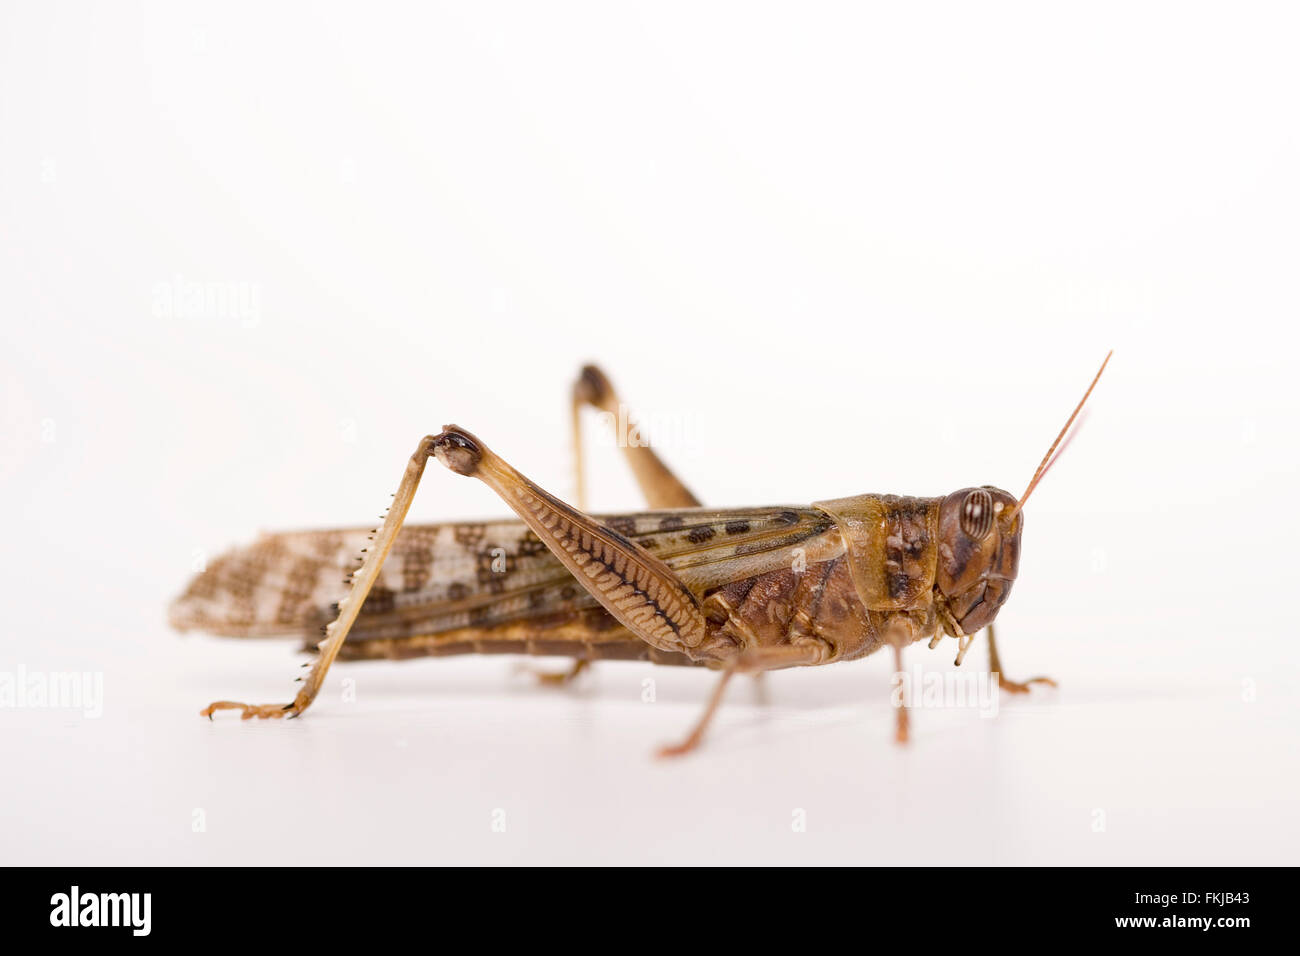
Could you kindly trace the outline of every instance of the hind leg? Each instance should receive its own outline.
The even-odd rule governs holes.
[[[616,429],[629,422],[627,407],[615,391],[608,377],[595,365],[587,365],[582,368],[572,388],[572,435],[575,473],[575,496],[577,509],[585,511],[587,507],[584,449],[581,414],[585,406],[611,415]],[[630,440],[630,436],[620,434],[618,444],[622,449],[649,508],[656,509],[698,507],[701,503],[648,445]],[[541,684],[564,687],[590,665],[577,659],[569,671],[553,672],[530,668]]]
[[[298,716],[312,703],[358,614],[401,527],[430,457],[454,473],[480,479],[502,498],[591,596],[628,630],[651,647],[686,655],[695,661],[714,658],[707,624],[695,594],[661,559],[538,487],[464,429],[448,425],[440,434],[423,437],[411,457],[386,518],[352,578],[351,591],[338,603],[339,617],[327,627],[317,657],[294,700],[287,704],[253,705],[224,700],[212,703],[200,713],[210,717],[217,710],[239,709],[243,718],[273,718]]]
[[[329,668],[338,654],[400,530],[419,485],[428,459],[433,456],[439,441],[445,441],[445,435],[423,437],[408,462],[401,481],[372,545],[365,550],[359,566],[353,574],[350,591],[338,604],[338,617],[325,628],[323,640],[317,645],[319,652],[293,700],[286,704],[251,705],[242,702],[223,700],[211,703],[199,713],[211,719],[216,710],[240,710],[242,719],[258,718],[269,719],[299,716],[310,706],[319,692]]]
[[[648,445],[637,434],[625,434],[620,431],[616,437],[650,509],[698,508],[701,503]],[[580,412],[584,406],[593,408],[612,416],[616,430],[633,427],[627,407],[618,396],[607,376],[595,365],[586,365],[581,371],[572,391],[572,415],[577,507],[586,510],[585,472]]]

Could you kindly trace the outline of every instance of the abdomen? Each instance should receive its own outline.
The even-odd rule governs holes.
[[[733,638],[739,651],[749,647],[771,647],[811,640],[827,645],[827,662],[860,658],[880,646],[866,610],[856,592],[846,556],[841,556],[807,565],[806,569],[784,568],[725,585],[710,592],[705,601],[705,615],[718,632]]]

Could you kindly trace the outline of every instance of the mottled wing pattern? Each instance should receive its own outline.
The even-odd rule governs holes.
[[[231,637],[267,637],[301,633],[323,606],[338,600],[346,590],[342,582],[347,570],[339,563],[353,560],[370,534],[365,529],[263,534],[252,544],[233,549],[210,561],[193,578],[169,608],[169,623],[179,631],[200,630]]]
[[[606,614],[521,521],[502,521],[407,525],[400,533],[350,635],[348,642],[400,638],[561,616],[575,612]],[[230,636],[312,635],[335,616],[333,606],[346,592],[346,577],[369,542],[368,529],[265,534],[252,544],[224,554],[197,575],[171,608],[171,621],[179,630],[199,629]],[[790,565],[795,549],[832,526],[826,513],[809,507],[722,510],[691,509],[599,517],[608,528],[659,556],[699,595],[735,579]]]
[[[334,619],[334,604],[346,594],[351,572],[359,566],[362,550],[371,545],[371,529],[358,528],[338,530],[266,533],[254,542],[221,555],[193,578],[184,593],[171,605],[170,622],[179,630],[196,629],[233,637],[261,637],[302,634]],[[470,583],[480,579],[480,561],[493,558],[492,548],[509,546],[522,580],[529,577],[529,546],[521,540],[527,530],[519,521],[404,526],[361,613],[385,613],[394,607],[397,595],[422,594],[421,600],[437,603],[458,601],[475,589]],[[538,541],[537,563],[548,564],[554,562]]]

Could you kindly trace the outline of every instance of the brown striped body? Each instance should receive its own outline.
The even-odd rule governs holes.
[[[664,755],[685,754],[696,747],[733,674],[855,660],[889,644],[899,669],[906,644],[954,635],[959,666],[977,630],[988,628],[991,660],[997,664],[991,624],[1008,597],[1018,571],[1023,507],[1083,405],[1081,401],[1044,458],[1021,501],[987,484],[934,499],[865,494],[797,508],[709,511],[646,446],[619,426],[619,438],[648,503],[666,510],[601,518],[584,512],[580,408],[588,403],[622,420],[623,407],[603,373],[588,365],[574,387],[572,401],[579,507],[574,507],[534,483],[467,430],[453,423],[419,440],[380,526],[370,531],[273,535],[224,556],[196,577],[170,610],[173,626],[244,636],[304,633],[317,656],[287,705],[214,700],[200,714],[236,709],[244,720],[298,717],[317,699],[332,661],[484,653],[564,655],[578,660],[566,681],[589,660],[628,659],[719,667],[724,671],[700,721],[683,743],[661,750]],[[455,474],[481,480],[520,520],[409,527],[405,518],[431,459]],[[907,713],[900,707],[895,739],[907,740]],[[340,569],[347,574],[336,589],[328,578]],[[1028,685],[1000,680],[1000,686],[1023,692]]]
[[[470,522],[404,527],[339,656],[347,661],[469,654],[516,654],[572,657],[583,660],[643,660],[666,665],[717,665],[746,649],[806,643],[817,648],[817,663],[857,659],[902,636],[908,642],[931,636],[938,626],[931,598],[938,500],[866,495],[813,508],[689,509],[601,517],[610,534],[635,543],[665,563],[687,585],[703,611],[707,629],[698,649],[653,646],[635,636],[597,603],[533,532],[517,521]],[[226,553],[196,577],[171,609],[173,625],[247,637],[299,634],[311,649],[345,587],[348,562],[365,544],[365,530],[268,534],[253,545]],[[879,555],[873,607],[864,602],[854,571],[863,565],[863,548]],[[856,506],[855,521],[844,517],[850,505]]]

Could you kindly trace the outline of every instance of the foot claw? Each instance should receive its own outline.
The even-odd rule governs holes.
[[[691,740],[687,740],[677,744],[665,745],[658,748],[655,753],[656,758],[661,759],[665,759],[682,756],[696,749],[699,741]]]
[[[571,680],[571,674],[560,672],[533,671],[533,675],[536,679],[539,685],[548,686],[562,686]]]
[[[1043,676],[1034,677],[1022,682],[1009,681],[999,674],[999,685],[1001,689],[1013,694],[1030,693],[1030,685],[1037,683],[1043,683],[1053,687],[1058,687],[1056,680]]]
[[[578,659],[568,671],[552,672],[519,664],[518,671],[532,675],[541,686],[564,686],[571,682],[586,669],[588,661]]]
[[[910,723],[906,711],[902,711],[896,725],[895,741],[899,744],[907,744],[909,740],[909,731]]]
[[[237,709],[241,711],[241,720],[248,720],[253,718],[270,719],[285,717],[296,717],[300,712],[296,703],[284,705],[269,704],[265,705],[252,705],[230,701],[217,701],[200,711],[200,716],[206,716],[211,720],[215,711],[222,710]]]

